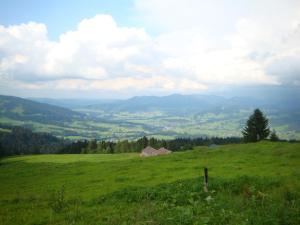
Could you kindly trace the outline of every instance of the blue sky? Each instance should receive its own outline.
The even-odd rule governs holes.
[[[132,26],[137,24],[139,22],[134,21],[133,10],[134,12],[133,3],[131,0],[112,1],[102,0],[88,0],[90,1],[80,0],[73,1],[71,0],[53,0],[49,1],[33,0],[1,0],[0,17],[0,24],[5,25],[11,25],[29,22],[30,21],[40,22],[46,24],[48,29],[50,39],[57,39],[61,33],[67,30],[75,29],[80,20],[99,14],[109,14],[113,16],[118,23],[123,26]]]
[[[225,0],[172,0],[90,1],[32,1],[1,0],[0,5],[0,94],[15,95],[26,97],[113,98],[121,98],[139,95],[165,95],[175,93],[192,94],[217,92],[225,88],[262,85],[300,87],[300,0],[243,0],[239,1]]]

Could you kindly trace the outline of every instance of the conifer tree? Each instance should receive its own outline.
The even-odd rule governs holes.
[[[270,133],[270,130],[268,126],[268,120],[264,115],[259,109],[255,109],[253,114],[250,116],[244,129],[242,132],[245,141],[248,142],[254,142],[262,140],[268,137]]]

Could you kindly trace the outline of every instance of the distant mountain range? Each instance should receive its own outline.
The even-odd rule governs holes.
[[[90,105],[95,105],[99,104],[106,103],[114,102],[116,100],[102,99],[62,99],[44,98],[30,98],[28,99],[37,102],[42,103],[59,106],[59,107],[63,107],[71,109],[76,109],[86,107]]]
[[[222,105],[226,99],[217,96],[183,95],[175,94],[173,95],[165,96],[161,97],[153,96],[145,96],[135,97],[125,100],[119,100],[107,103],[102,103],[95,105],[91,105],[86,108],[93,109],[100,109],[105,111],[114,112],[142,112],[157,111],[161,111],[172,114],[184,114],[194,112],[198,112],[212,108],[218,105]]]
[[[247,108],[262,108],[267,111],[276,112],[293,112],[296,110],[300,110],[300,100],[298,96],[288,97],[281,96],[281,99],[245,97],[237,97],[227,98],[211,95],[183,95],[176,94],[162,97],[152,96],[145,96],[135,97],[125,100],[117,100],[90,105],[85,107],[86,109],[101,110],[112,113],[119,112],[128,112],[132,113],[137,112],[145,112],[160,111],[174,115],[181,115],[203,113],[232,113]]]
[[[249,91],[248,94],[244,93],[239,96],[226,97],[222,97],[215,95],[186,95],[176,94],[165,96],[138,96],[123,100],[104,99],[60,99],[38,98],[30,99],[38,102],[50,104],[73,109],[85,108],[86,109],[101,110],[109,112],[137,112],[162,111],[173,114],[180,114],[206,112],[212,112],[216,113],[225,112],[230,112],[245,108],[255,108],[260,107],[269,110],[274,110],[274,109],[283,111],[300,110],[300,90],[293,88],[294,89],[273,88],[253,89],[244,89],[245,92]]]

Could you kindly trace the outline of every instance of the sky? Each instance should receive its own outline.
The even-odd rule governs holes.
[[[270,86],[300,88],[300,0],[175,0],[124,0],[114,1],[94,0],[86,1],[80,0],[74,1],[0,0],[0,94],[28,97],[77,98],[125,98],[138,95],[164,95],[176,93],[187,94],[197,94],[218,92],[223,89],[240,88],[246,86]]]

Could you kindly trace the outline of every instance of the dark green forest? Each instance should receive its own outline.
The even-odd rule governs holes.
[[[225,138],[215,137],[210,138],[206,137],[192,138],[177,138],[169,140],[157,139],[152,137],[148,138],[145,136],[136,140],[129,140],[111,141],[91,139],[92,140],[80,140],[72,141],[65,139],[56,137],[48,133],[33,132],[32,130],[22,127],[13,127],[5,126],[10,131],[0,132],[0,144],[1,156],[32,154],[55,154],[59,153],[68,154],[93,153],[116,153],[135,152],[139,152],[144,148],[149,145],[155,148],[165,147],[173,151],[183,151],[191,149],[195,146],[201,146],[213,144],[221,145],[219,144],[242,143],[244,139],[237,137],[229,137]]]

